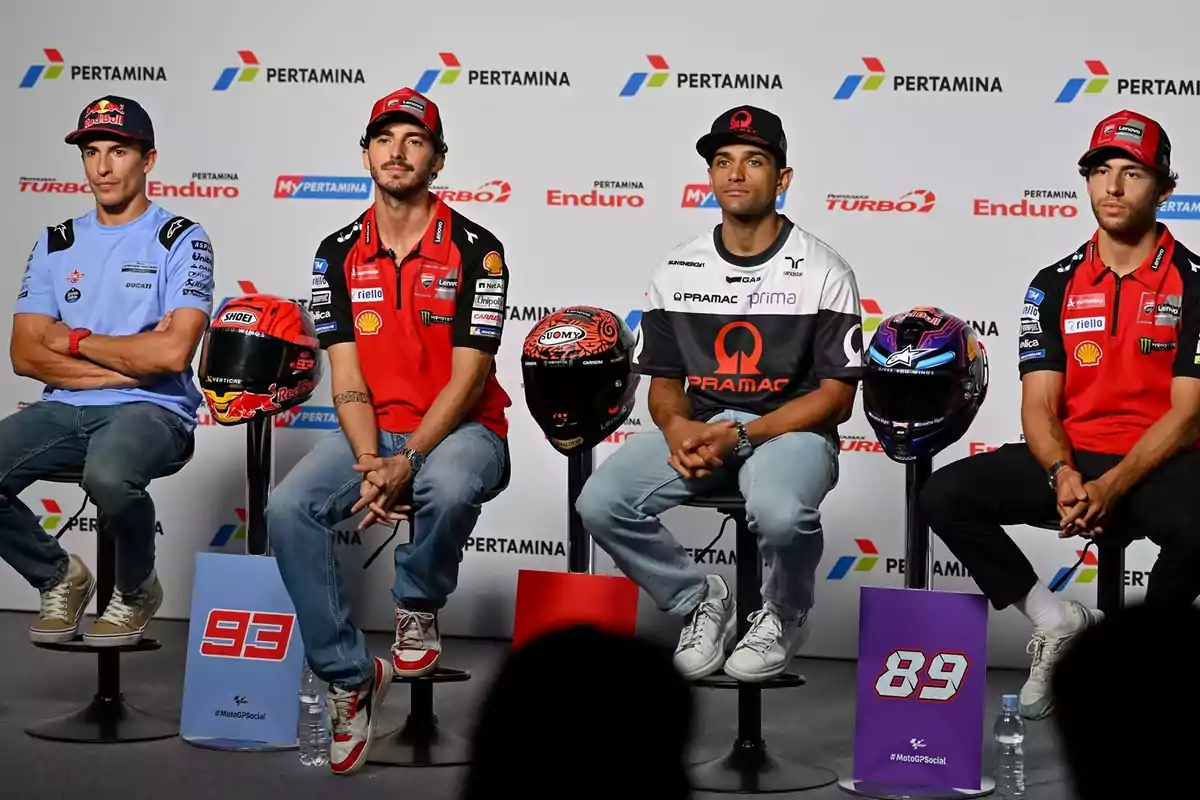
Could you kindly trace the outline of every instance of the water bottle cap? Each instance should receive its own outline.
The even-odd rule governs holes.
[[[1018,695],[1014,694],[1004,694],[1002,697],[1002,709],[1006,711],[1016,711],[1018,707]]]

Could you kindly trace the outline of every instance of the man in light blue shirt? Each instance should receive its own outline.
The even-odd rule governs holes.
[[[29,257],[15,307],[10,353],[15,373],[45,383],[43,399],[0,421],[0,556],[41,593],[41,612],[29,633],[35,643],[73,640],[95,588],[95,579],[77,555],[67,553],[20,500],[18,494],[42,476],[59,470],[82,470],[83,486],[118,539],[116,591],[103,613],[82,636],[88,645],[115,646],[137,643],[164,596],[154,569],[156,519],[147,484],[190,450],[200,398],[190,364],[212,314],[213,249],[202,226],[151,203],[146,194],[147,175],[156,162],[153,128],[148,114],[133,100],[109,95],[86,106],[66,143],[78,146],[96,207],[89,213],[47,228],[38,238]]]

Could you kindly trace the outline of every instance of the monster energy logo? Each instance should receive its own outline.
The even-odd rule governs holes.
[[[451,324],[453,321],[453,317],[444,315],[434,314],[427,310],[421,310],[420,315],[423,325],[428,326],[434,324]]]
[[[1147,355],[1153,352],[1174,350],[1176,346],[1176,342],[1159,342],[1147,337],[1139,337],[1139,347],[1142,354]]]

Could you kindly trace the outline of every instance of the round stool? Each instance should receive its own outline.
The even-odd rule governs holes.
[[[1068,573],[1073,573],[1081,565],[1087,563],[1088,549],[1095,545],[1097,552],[1096,578],[1097,600],[1097,607],[1107,616],[1120,611],[1124,605],[1125,548],[1133,541],[1146,538],[1141,535],[1127,536],[1112,538],[1107,534],[1102,534],[1094,539],[1087,539],[1081,558]],[[1054,531],[1060,531],[1059,519],[1054,519],[1036,523],[1030,523],[1031,527]]]
[[[153,717],[130,705],[124,698],[120,683],[120,656],[124,653],[153,651],[162,648],[157,640],[144,636],[136,644],[112,647],[96,647],[84,644],[79,636],[72,641],[57,643],[35,643],[35,646],[48,650],[95,654],[97,658],[97,691],[90,703],[80,710],[26,727],[26,733],[34,737],[55,741],[95,743],[111,743],[161,740],[178,735],[178,724]],[[114,594],[116,569],[116,537],[101,516],[97,528],[96,561],[96,600],[98,613],[102,613]],[[169,465],[156,478],[166,477],[180,471],[194,455],[194,438],[191,438],[179,460]],[[60,483],[82,484],[82,471],[62,471],[41,476],[38,480]],[[84,504],[56,535],[61,538],[74,524],[86,508],[90,498],[85,496]]]
[[[806,681],[802,675],[787,672],[766,681],[752,683],[740,682],[723,674],[698,679],[694,685],[722,689],[736,689],[738,694],[738,733],[730,749],[723,755],[694,766],[692,773],[692,787],[697,790],[724,793],[770,793],[793,792],[822,787],[837,782],[837,773],[825,768],[794,763],[769,752],[762,734],[761,691],[765,689],[791,688],[803,685]],[[734,520],[736,528],[736,570],[737,636],[739,640],[750,631],[749,615],[762,607],[761,590],[763,565],[756,537],[750,529],[746,518],[745,501],[737,488],[697,495],[682,505],[691,507],[713,509]]]
[[[416,678],[397,676],[393,678],[393,684],[406,683],[411,687],[410,711],[403,726],[386,734],[373,744],[367,763],[417,767],[462,765],[469,763],[469,743],[463,738],[439,727],[437,717],[433,710],[433,684],[454,683],[469,681],[472,675],[466,670],[439,667],[431,674]]]

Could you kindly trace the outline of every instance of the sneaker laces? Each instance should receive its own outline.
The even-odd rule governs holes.
[[[129,596],[119,593],[114,593],[99,621],[116,626],[124,626],[128,624],[139,608],[137,596]]]
[[[64,580],[56,586],[42,593],[41,598],[41,617],[47,619],[56,619],[69,622],[67,614],[70,596],[71,585],[68,580]]]
[[[330,726],[334,737],[341,741],[346,740],[351,734],[351,725],[357,710],[358,691],[343,690],[336,687],[330,687],[327,697],[327,703],[330,719]]]
[[[763,655],[779,640],[783,631],[782,623],[777,613],[767,607],[754,612],[748,617],[752,627],[743,640],[741,646]]]
[[[704,639],[704,631],[705,623],[711,622],[715,625],[719,625],[721,618],[721,612],[718,602],[703,601],[693,613],[691,621],[684,629],[681,635],[678,650],[681,651],[697,647]]]
[[[427,644],[424,637],[424,631],[435,619],[434,613],[403,610],[397,610],[397,640],[393,646],[393,651],[408,650],[412,649],[421,650],[427,649]]]
[[[1061,637],[1051,637],[1044,631],[1035,631],[1027,648],[1027,653],[1032,656],[1032,662],[1030,672],[1031,679],[1044,683],[1048,678],[1048,670],[1062,641]]]

